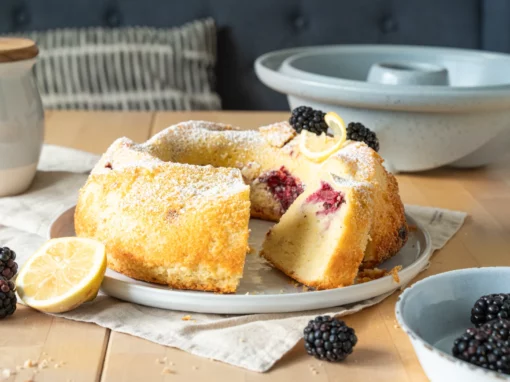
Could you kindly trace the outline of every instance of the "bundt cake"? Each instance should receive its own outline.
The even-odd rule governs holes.
[[[352,261],[343,263],[345,268],[341,273],[337,268],[348,251],[321,253],[323,277],[289,268],[272,245],[274,239],[267,239],[263,254],[274,265],[293,277],[311,286],[327,288],[352,284],[360,265],[374,266],[397,252],[407,241],[407,228],[395,178],[384,169],[380,156],[362,142],[349,142],[323,162],[311,161],[300,149],[300,137],[287,122],[277,123],[254,130],[240,130],[229,125],[200,121],[189,121],[169,127],[142,144],[137,144],[125,138],[117,140],[100,159],[80,193],[75,218],[77,235],[99,239],[107,245],[109,267],[133,278],[166,284],[178,288],[233,292],[242,273],[244,256],[247,246],[249,216],[280,222],[269,237],[281,231],[292,221],[291,216],[282,218],[289,209],[296,210],[325,182],[349,201],[348,208],[343,208],[330,227],[341,227],[340,232],[327,235],[336,248],[338,242],[357,245]],[[330,173],[346,180],[332,183]],[[349,224],[360,227],[353,238]],[[365,219],[357,215],[362,209],[373,213],[364,213]],[[316,255],[321,244],[318,240],[314,245]],[[325,136],[324,145],[334,138]],[[293,203],[299,198],[300,202],[293,208]]]

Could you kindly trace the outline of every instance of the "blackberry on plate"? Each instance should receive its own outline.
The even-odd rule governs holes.
[[[322,133],[326,133],[328,129],[328,126],[324,120],[325,113],[319,110],[314,110],[313,108],[305,106],[301,106],[292,110],[292,114],[289,120],[289,122],[295,130],[299,133],[303,130],[306,130],[314,133],[318,135]]]
[[[342,321],[336,318],[328,316],[319,316],[310,321],[303,331],[305,343],[305,348],[308,354],[322,360],[326,360],[332,362],[338,362],[344,360],[348,355],[352,353],[353,349],[357,342],[357,338],[354,329],[350,328]]]
[[[473,328],[467,329],[463,335],[455,340],[452,350],[452,354],[457,358],[478,366],[491,370],[506,374],[510,374],[510,344],[509,340],[510,328],[510,321],[502,319],[498,319],[487,323],[478,328]]]
[[[499,294],[492,294],[483,296],[476,301],[471,311],[471,322],[478,327],[485,323],[498,318],[505,319],[510,319],[510,294],[501,293]]]
[[[6,317],[11,315],[15,312],[16,308],[16,304],[17,300],[15,292],[15,285],[12,281],[8,280],[4,277],[0,277],[0,319],[6,318]]]
[[[16,253],[7,247],[2,247],[4,248],[0,248],[0,275],[9,280],[13,278],[16,274],[18,269],[18,265],[15,261],[16,257]]]
[[[358,122],[350,122],[347,127],[347,140],[360,141],[365,143],[375,151],[378,152],[379,150],[379,142],[376,134],[362,124]]]

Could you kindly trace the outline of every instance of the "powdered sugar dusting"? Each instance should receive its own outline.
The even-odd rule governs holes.
[[[247,190],[240,171],[234,168],[216,168],[210,165],[200,166],[162,161],[148,152],[145,145],[138,145],[126,138],[121,138],[114,142],[100,160],[92,172],[93,175],[104,175],[110,173],[121,173],[126,172],[139,175],[142,181],[132,186],[137,198],[131,199],[131,203],[146,199],[151,195],[171,195],[173,199],[179,200],[183,202],[192,198],[199,199],[205,202],[210,198],[232,195]]]
[[[348,141],[346,145],[332,156],[329,160],[338,160],[344,163],[349,171],[349,175],[355,176],[356,180],[368,180],[373,178],[376,165],[378,164],[382,165],[382,158],[374,151],[363,142]]]
[[[241,174],[235,167],[241,169],[250,162],[254,152],[265,150],[274,150],[296,158],[300,156],[297,141],[299,137],[287,122],[280,122],[262,127],[258,130],[242,130],[227,124],[203,121],[188,121],[168,127],[144,143],[138,144],[127,138],[120,138],[113,143],[93,170],[93,174],[100,174],[132,168],[144,169],[153,172],[168,171],[168,168],[173,168],[173,172],[179,172],[187,180],[179,186],[180,191],[185,188],[195,192],[200,191],[204,197],[223,193],[238,192],[244,187]],[[364,180],[371,179],[374,163],[378,156],[365,144],[358,142],[349,142],[323,164],[336,159],[346,164],[347,173],[341,175],[347,177],[342,181],[346,186],[349,179]],[[189,156],[191,146],[197,152],[202,152],[197,148],[212,149],[217,161],[230,163],[231,167],[213,167],[205,163],[188,164],[181,162]],[[206,178],[205,173],[213,173],[216,179],[207,179],[208,188],[200,178]],[[235,152],[236,160],[229,162],[229,154]],[[212,187],[209,182],[220,183],[221,187]],[[196,154],[194,160],[199,161],[201,156]],[[193,179],[192,174],[201,174]]]
[[[201,121],[190,121],[171,126],[157,134],[144,144],[139,147],[138,149],[152,154],[165,161],[180,161],[190,152],[190,147],[194,147],[198,151],[202,149],[206,151],[214,147],[215,153],[215,158],[219,161],[228,159],[225,156],[232,152],[236,151],[236,155],[241,161],[250,153],[258,147],[262,147],[266,146],[266,142],[259,132],[251,130],[243,130],[224,124]]]
[[[279,148],[283,147],[287,143],[296,136],[296,132],[287,121],[282,122],[260,127],[259,131],[264,137],[270,145]]]

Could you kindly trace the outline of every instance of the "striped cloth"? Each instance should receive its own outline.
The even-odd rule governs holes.
[[[220,97],[213,90],[215,77],[214,68],[216,61],[216,31],[213,19],[193,21],[179,28],[163,29],[141,27],[113,28],[61,29],[42,32],[31,32],[25,36],[35,40],[40,49],[39,61],[35,68],[35,74],[45,108],[68,109],[134,110],[188,110],[221,108]]]

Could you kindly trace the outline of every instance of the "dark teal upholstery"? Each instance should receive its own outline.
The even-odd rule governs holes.
[[[276,49],[307,45],[349,43],[377,43],[431,45],[493,50],[510,52],[510,1],[506,0],[115,0],[0,0],[0,33],[67,27],[146,25],[156,27],[176,26],[198,18],[213,17],[218,24],[218,49],[219,59],[217,71],[218,79],[217,89],[222,98],[224,109],[287,109],[285,97],[268,89],[257,80],[253,68],[253,60],[261,54]]]

